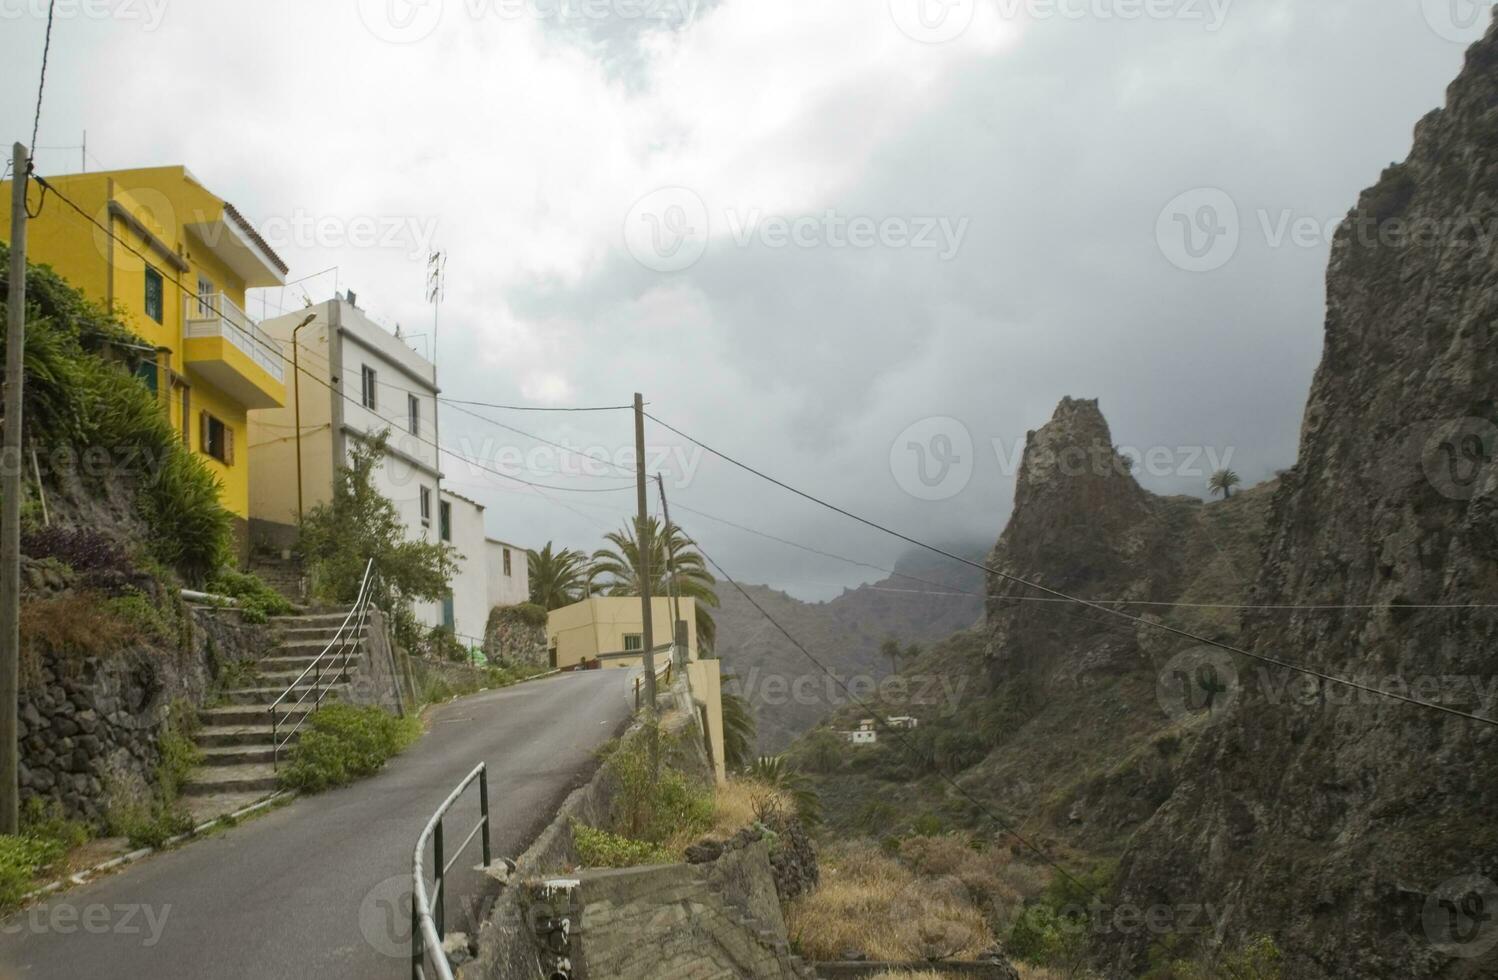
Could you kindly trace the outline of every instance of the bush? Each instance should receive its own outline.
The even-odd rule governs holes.
[[[506,621],[532,627],[544,628],[548,621],[548,614],[546,609],[540,605],[528,601],[511,606],[505,607],[497,607],[492,614],[501,621]]]
[[[281,776],[284,785],[309,792],[316,792],[342,785],[377,772],[389,758],[399,753],[418,737],[421,731],[419,721],[412,717],[398,718],[375,706],[358,707],[334,704],[322,708],[313,715],[309,727],[302,736]]]
[[[607,757],[606,765],[619,783],[610,818],[614,830],[631,838],[661,844],[674,834],[700,834],[712,825],[714,813],[711,789],[691,784],[684,775],[661,764],[657,778],[652,779],[649,757],[650,731],[643,730],[621,741]],[[660,739],[659,754],[663,758],[670,754],[670,739]]]
[[[670,863],[674,858],[666,849],[657,844],[633,839],[591,827],[574,821],[572,827],[574,847],[580,866],[598,868],[623,868],[637,865]]]
[[[292,603],[253,573],[241,572],[228,568],[220,568],[208,584],[208,591],[238,600],[238,604],[243,620],[248,623],[266,623],[271,616],[288,615],[294,611]]]
[[[23,554],[36,559],[54,558],[81,574],[104,570],[130,574],[135,571],[134,563],[122,548],[110,537],[93,528],[53,525],[23,530],[21,537],[21,549]]]
[[[0,835],[0,907],[11,907],[20,903],[40,874],[55,865],[66,853],[67,847],[61,840],[24,835]]]

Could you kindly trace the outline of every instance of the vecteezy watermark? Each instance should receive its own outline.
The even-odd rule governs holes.
[[[170,0],[54,0],[0,0],[0,21],[16,20],[29,17],[45,19],[50,16],[55,19],[66,20],[74,19],[124,21],[139,21],[145,31],[155,31],[162,23]]]
[[[1422,13],[1427,24],[1437,35],[1448,41],[1464,44],[1469,44],[1481,38],[1492,16],[1493,5],[1492,0],[1421,0]]]
[[[511,476],[526,479],[552,477],[633,479],[637,457],[634,446],[573,446],[560,439],[557,445],[544,444],[522,447],[504,442],[495,436],[476,440],[465,436],[457,440],[461,456],[449,460],[446,465],[468,469],[472,478]],[[647,446],[645,450],[647,471],[664,475],[667,483],[679,489],[691,487],[705,452],[696,445]],[[404,439],[392,437],[392,443],[399,446]]]
[[[1361,248],[1406,248],[1477,249],[1481,255],[1491,255],[1498,244],[1498,219],[1484,219],[1473,215],[1402,217],[1383,218],[1360,212],[1350,217],[1321,217],[1285,208],[1258,208],[1252,211],[1248,223],[1234,198],[1221,188],[1203,187],[1184,192],[1167,203],[1156,218],[1156,242],[1168,262],[1188,272],[1211,272],[1226,266],[1238,253],[1245,236],[1253,233],[1269,249],[1318,249],[1327,247],[1340,235]]]
[[[694,266],[706,251],[710,232],[710,221],[707,206],[699,194],[685,187],[664,187],[645,195],[634,204],[625,218],[623,232],[626,247],[641,265],[656,272],[678,272]]]
[[[410,259],[424,258],[431,253],[437,232],[438,218],[434,216],[394,215],[356,215],[351,217],[327,214],[315,214],[298,208],[289,215],[271,216],[260,223],[259,233],[273,249],[284,249],[289,246],[304,248],[341,248],[402,250]]]
[[[750,702],[771,707],[780,707],[788,704],[830,706],[876,703],[887,707],[930,706],[940,705],[946,711],[956,710],[964,697],[968,678],[933,674],[893,674],[880,678],[865,674],[844,675],[836,670],[798,674],[787,674],[751,667],[747,673],[733,682],[736,693]]]
[[[1157,675],[1156,697],[1161,708],[1172,721],[1181,722],[1201,718],[1211,725],[1225,717],[1240,693],[1239,676],[1230,654],[1218,648],[1204,645],[1188,649],[1175,655]]]
[[[1045,905],[1026,906],[1019,914],[1020,918],[1038,917],[1037,927],[1042,931],[1052,927],[1067,934],[1100,936],[1113,935],[1221,935],[1226,921],[1232,910],[1231,905],[1206,902],[1157,903],[1146,905],[1127,903],[1110,904],[1097,897],[1090,902],[1069,904],[1054,913]]]
[[[14,915],[0,927],[0,935],[38,935],[47,934],[70,935],[81,933],[96,935],[139,936],[143,947],[155,947],[161,938],[172,908],[170,902],[159,905],[132,903],[107,904],[101,903],[77,904],[63,899],[38,904]]]
[[[1483,955],[1498,945],[1498,886],[1491,880],[1476,873],[1449,878],[1427,896],[1422,913],[1422,924],[1427,939],[1443,954],[1458,958],[1475,958]]]
[[[1478,493],[1484,477],[1491,473],[1490,466],[1498,452],[1498,425],[1483,418],[1469,417],[1430,424],[1421,443],[1421,467],[1427,479],[1442,495],[1455,500],[1470,500]]]
[[[896,438],[890,448],[890,471],[899,487],[915,499],[934,501],[950,499],[963,491],[972,477],[975,461],[972,437],[966,426],[955,418],[942,416],[923,419],[906,428]]]
[[[725,209],[720,216],[713,215],[703,198],[690,188],[675,186],[655,190],[636,201],[626,216],[623,228],[624,245],[642,266],[657,272],[677,272],[691,267],[706,254],[714,226],[728,231],[723,242],[739,248],[754,246],[770,249],[885,249],[935,252],[941,261],[950,261],[958,255],[971,221],[965,217],[906,215],[847,215],[830,208],[816,214],[787,215],[766,213],[760,208]]]
[[[1116,21],[1129,22],[1145,20],[1201,23],[1207,32],[1216,32],[1224,25],[1233,0],[986,0],[1000,20],[1011,22],[1082,21]],[[912,40],[928,44],[944,43],[960,37],[974,22],[977,0],[889,0],[889,13],[897,28]]]

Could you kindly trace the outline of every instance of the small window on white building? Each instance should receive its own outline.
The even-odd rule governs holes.
[[[421,523],[425,527],[429,527],[431,522],[431,490],[424,486],[419,488],[420,512]]]
[[[377,375],[375,370],[364,364],[361,368],[361,405],[374,411],[377,407]]]
[[[636,633],[624,635],[624,652],[638,652],[643,651],[644,646],[643,641],[643,634]]]
[[[452,542],[452,515],[451,504],[447,501],[440,501],[439,506],[439,538],[445,542]]]
[[[408,394],[408,403],[409,431],[413,434],[419,435],[420,425],[420,401],[416,395],[412,394]]]
[[[508,548],[503,548],[503,574],[507,577],[511,577],[512,573],[511,550]]]

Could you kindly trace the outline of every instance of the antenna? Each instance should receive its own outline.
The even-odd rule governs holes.
[[[437,326],[440,315],[440,306],[445,294],[445,269],[447,258],[445,251],[434,250],[429,253],[427,268],[426,300],[434,306],[433,335],[433,363],[436,363],[436,342]]]

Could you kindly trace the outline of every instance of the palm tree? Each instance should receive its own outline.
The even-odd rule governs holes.
[[[707,608],[720,606],[715,589],[716,579],[707,569],[704,559],[693,547],[693,543],[675,524],[671,524],[669,536],[662,533],[659,520],[652,516],[646,518],[643,537],[647,541],[651,594],[663,596],[670,594],[671,577],[670,570],[674,566],[676,584],[680,597],[696,599],[697,634],[703,650],[711,650],[715,639],[715,624]],[[607,534],[605,538],[613,547],[596,550],[592,557],[592,573],[607,577],[606,592],[611,595],[640,595],[639,556],[639,520],[635,519],[625,529]]]
[[[756,724],[746,700],[738,694],[729,690],[729,685],[737,679],[730,674],[722,676],[721,705],[725,767],[736,770],[742,768],[751,761],[756,733]]]
[[[530,600],[549,611],[571,604],[583,597],[587,575],[587,557],[583,553],[565,549],[553,552],[553,544],[549,541],[541,551],[530,550],[527,554]]]
[[[1221,493],[1225,499],[1231,498],[1231,489],[1241,483],[1239,475],[1230,469],[1222,469],[1215,472],[1210,479],[1209,488],[1212,493]]]

